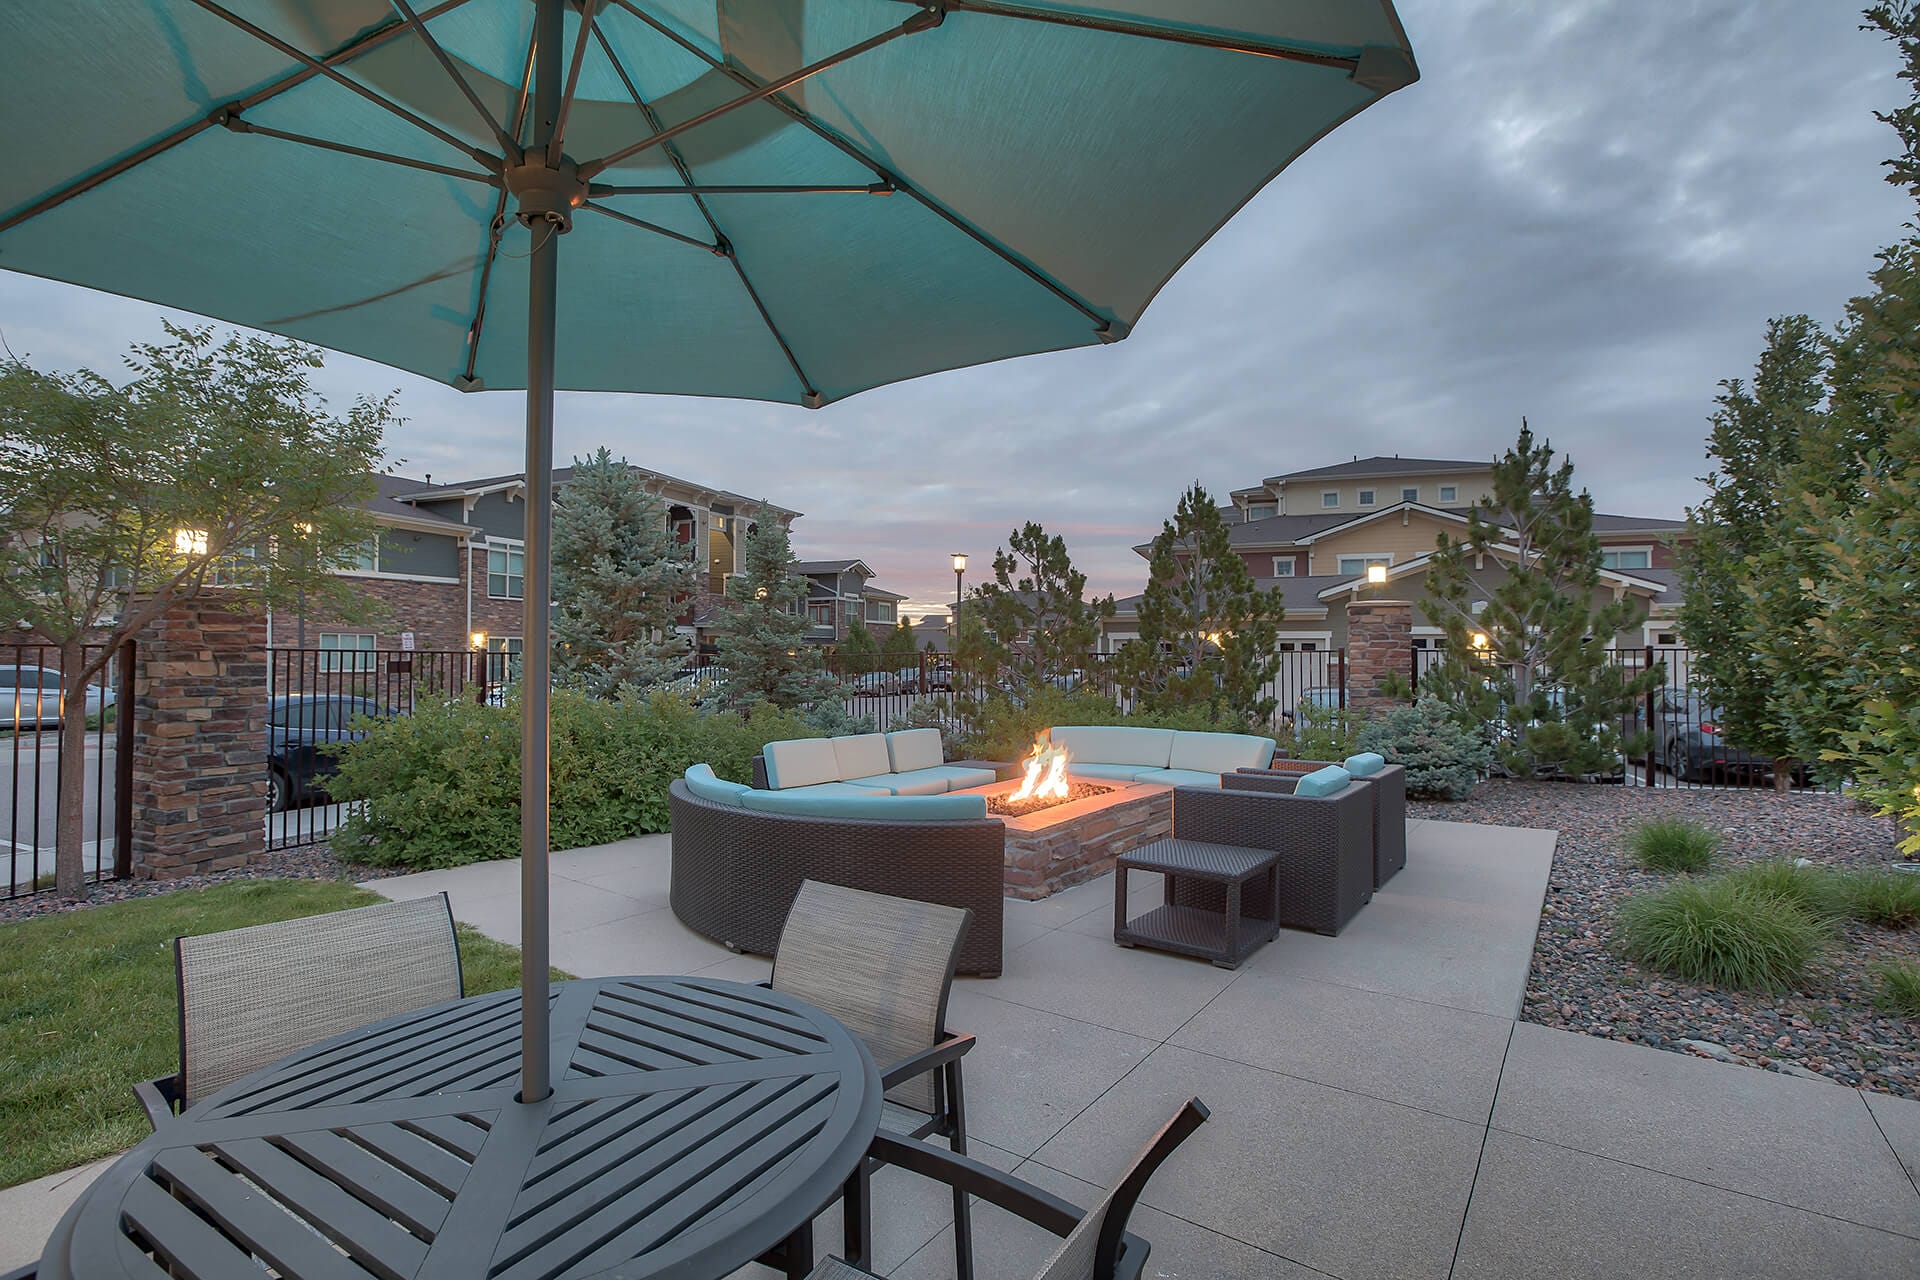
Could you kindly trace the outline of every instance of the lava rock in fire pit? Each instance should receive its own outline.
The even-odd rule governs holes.
[[[1066,796],[1035,795],[1017,801],[1001,796],[988,796],[987,803],[988,811],[996,816],[1011,817],[1022,816],[1039,810],[1103,794],[1114,789],[1108,786],[1079,782],[1074,782],[1069,785]]]

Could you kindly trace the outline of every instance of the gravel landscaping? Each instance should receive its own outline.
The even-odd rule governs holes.
[[[0,902],[0,924],[113,902],[147,897],[238,880],[270,878],[361,881],[408,873],[408,868],[382,868],[346,863],[337,858],[327,844],[320,843],[273,851],[245,867],[215,873],[168,880],[104,880],[89,886],[89,898],[81,902],[64,902],[49,890]]]
[[[1920,1097],[1920,1025],[1875,1009],[1873,967],[1886,961],[1920,959],[1920,930],[1892,930],[1847,922],[1825,957],[1816,963],[1804,989],[1781,995],[1757,995],[1686,984],[1620,958],[1611,947],[1616,907],[1624,896],[1672,880],[1636,867],[1624,851],[1623,834],[1636,821],[1655,816],[1682,816],[1711,827],[1723,838],[1715,869],[1771,858],[1803,858],[1834,868],[1882,866],[1895,856],[1894,825],[1845,799],[1817,794],[1776,795],[1769,789],[1657,789],[1495,780],[1479,784],[1469,800],[1458,803],[1410,803],[1409,815],[1449,821],[1557,829],[1559,839],[1529,980],[1524,1015],[1528,1020],[1583,1033],[1832,1080],[1905,1097]]]

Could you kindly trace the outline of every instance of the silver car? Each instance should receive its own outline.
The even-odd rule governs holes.
[[[0,666],[0,728],[20,728],[59,725],[64,706],[61,690],[62,676],[58,670],[36,666]],[[115,701],[113,693],[96,683],[88,686],[85,692],[84,713],[89,718],[99,715]]]

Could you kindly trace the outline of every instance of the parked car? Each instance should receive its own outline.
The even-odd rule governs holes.
[[[927,689],[931,691],[952,691],[955,672],[953,664],[949,661],[942,660],[929,664],[926,670]]]
[[[65,709],[61,688],[62,674],[55,669],[26,665],[0,666],[0,715],[5,721],[0,727],[34,727],[59,725]],[[85,692],[84,713],[89,718],[101,715],[105,708],[114,704],[114,692],[95,683],[88,686]]]
[[[850,681],[855,696],[885,696],[899,693],[902,687],[900,674],[896,672],[872,671],[856,676]]]
[[[362,740],[367,734],[351,727],[361,715],[383,720],[401,713],[370,699],[345,694],[280,695],[270,700],[267,725],[270,808],[276,812],[312,804],[329,802],[323,781],[337,770],[334,758],[318,749],[324,744]]]
[[[1668,686],[1659,692],[1654,706],[1655,764],[1682,781],[1701,781],[1719,777],[1740,776],[1748,780],[1773,776],[1776,764],[1772,757],[1755,753],[1730,742],[1723,728],[1723,712],[1699,689]],[[1794,780],[1802,786],[1809,780],[1805,766],[1797,767]]]

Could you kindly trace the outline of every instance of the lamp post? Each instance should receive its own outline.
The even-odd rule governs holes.
[[[957,653],[958,636],[963,598],[964,573],[967,567],[968,557],[966,553],[952,553],[951,564],[956,576],[956,601],[949,647],[951,652]]]
[[[470,633],[469,642],[473,657],[473,679],[476,690],[476,704],[485,706],[487,698],[487,652],[488,636],[485,631],[475,631]]]

